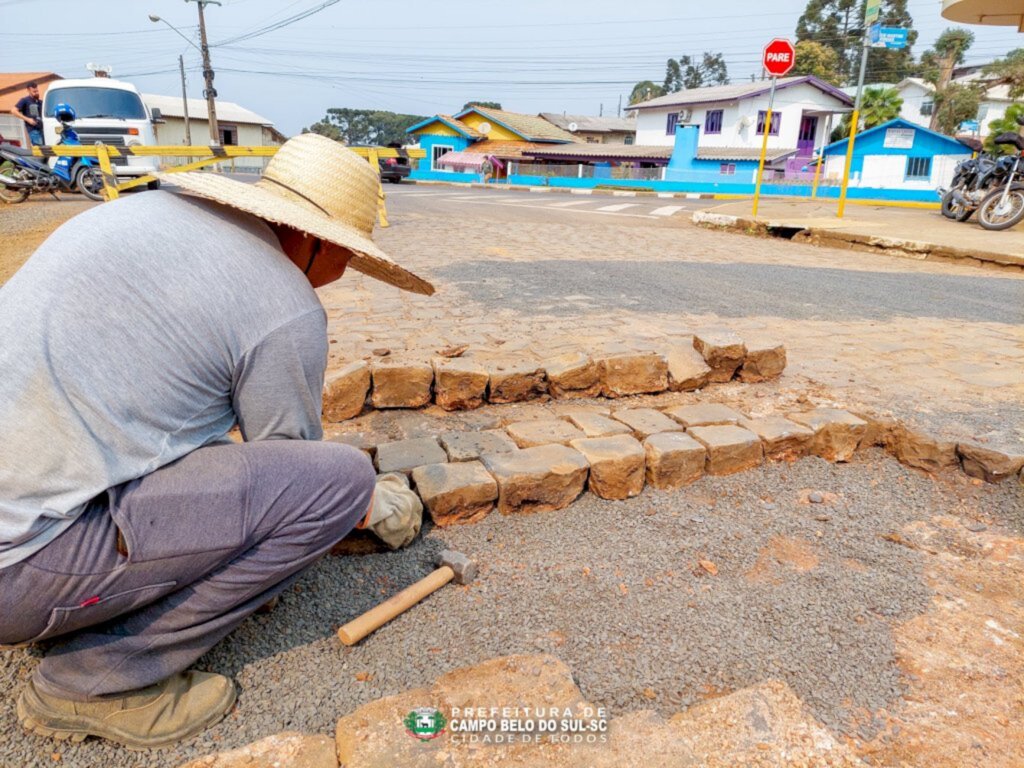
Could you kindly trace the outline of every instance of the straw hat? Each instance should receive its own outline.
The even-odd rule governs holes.
[[[379,171],[357,154],[337,142],[310,132],[288,140],[270,160],[261,179],[254,184],[239,182],[214,173],[192,172],[156,175],[187,193],[234,207],[268,221],[288,226],[345,249],[352,254],[349,266],[367,275],[406,290],[427,295],[435,293],[432,284],[396,264],[373,243],[371,238],[378,211]]]

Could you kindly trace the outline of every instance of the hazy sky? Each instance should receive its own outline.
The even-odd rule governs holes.
[[[223,6],[207,6],[207,22],[219,98],[239,103],[269,118],[288,135],[321,118],[328,107],[377,108],[422,115],[456,111],[469,99],[498,101],[507,109],[525,112],[558,111],[613,114],[638,79],[662,80],[666,58],[709,51],[724,52],[732,79],[746,79],[759,69],[761,47],[773,36],[791,36],[807,0],[722,0],[715,2],[692,0],[509,0],[499,3],[464,0],[401,2],[394,0],[343,0],[284,28],[235,42],[229,40],[322,5],[324,0],[223,0]],[[149,22],[148,13],[157,14],[198,40],[196,4],[175,0],[0,0],[0,71],[54,71],[65,77],[85,77],[87,61],[113,65],[114,76],[132,80],[143,93],[180,94],[177,56],[184,53],[190,97],[201,98],[202,84],[198,51],[164,25]],[[1024,44],[1024,37],[1011,27],[972,27],[978,37],[968,61],[987,61]],[[941,0],[909,0],[909,7],[920,35],[915,51],[923,51],[948,24],[939,15]]]

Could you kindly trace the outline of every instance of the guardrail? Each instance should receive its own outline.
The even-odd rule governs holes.
[[[113,146],[97,142],[92,146],[51,145],[53,146],[32,146],[33,156],[45,158],[65,156],[70,157],[88,157],[97,159],[104,178],[104,195],[108,201],[119,198],[120,192],[157,180],[154,175],[146,175],[119,182],[111,163],[111,158],[134,156],[199,158],[192,162],[166,168],[160,173],[167,174],[191,171],[240,157],[272,157],[280,147],[272,146],[221,146],[217,145],[169,146]],[[380,158],[399,158],[420,159],[426,156],[425,149],[401,149],[373,146],[348,148],[365,158],[377,170]],[[379,222],[382,227],[388,226],[383,185],[378,184],[378,206]]]

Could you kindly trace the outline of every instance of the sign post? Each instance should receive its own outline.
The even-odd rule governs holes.
[[[762,128],[763,138],[755,185],[752,216],[756,218],[758,209],[762,179],[766,158],[768,138],[770,134],[773,120],[773,107],[777,78],[785,75],[792,69],[795,63],[795,49],[792,43],[787,39],[775,38],[766,45],[763,50],[763,67],[771,77],[771,86],[768,107]]]
[[[879,25],[881,14],[881,0],[866,0],[865,9],[865,22],[866,32],[863,39],[863,47],[854,108],[851,118],[847,149],[841,186],[837,214],[838,219],[844,216],[850,172],[856,136],[858,129],[866,67],[870,48],[870,40],[872,35],[878,35],[871,28]]]

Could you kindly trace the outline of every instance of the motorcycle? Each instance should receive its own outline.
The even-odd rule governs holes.
[[[959,222],[966,222],[976,210],[993,187],[1001,184],[1012,170],[1015,159],[1011,156],[994,157],[987,155],[982,155],[977,158],[965,160],[958,164],[950,190],[939,190],[942,197],[942,214]]]
[[[102,172],[92,159],[87,157],[75,158],[60,155],[52,169],[46,162],[35,157],[30,149],[0,145],[0,200],[9,203],[22,203],[32,192],[47,192],[56,197],[58,191],[70,192],[77,190],[91,200],[104,201],[104,182]],[[59,122],[57,129],[60,139],[57,145],[76,146],[81,145],[72,124],[76,117],[74,109],[69,104],[58,104],[55,109],[55,116]]]
[[[1019,132],[1006,132],[995,137],[994,142],[998,145],[1007,145],[1015,147],[1018,152],[1004,159],[1011,165],[1004,182],[990,192],[982,201],[978,210],[979,222],[983,228],[994,231],[1009,229],[1024,219],[1024,161],[1024,139]],[[1024,115],[1016,117],[1018,125],[1024,126]]]

